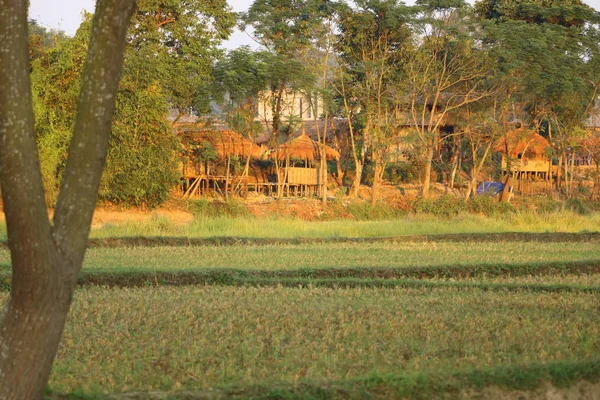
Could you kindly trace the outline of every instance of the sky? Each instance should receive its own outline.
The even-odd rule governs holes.
[[[83,9],[93,13],[95,0],[30,0],[30,7],[29,16],[48,28],[57,28],[63,30],[69,35],[73,35],[78,27],[81,20],[81,16]],[[228,49],[233,49],[243,45],[248,45],[253,48],[259,47],[247,34],[236,29],[228,41],[224,43],[224,47]],[[236,12],[246,11],[249,7],[253,0],[228,0],[229,3]],[[600,11],[600,0],[588,0],[583,2]]]
[[[93,12],[95,7],[95,0],[30,0],[29,17],[36,20],[42,25],[51,28],[57,28],[63,30],[69,35],[73,35],[79,26],[83,10]],[[229,39],[223,46],[229,50],[244,45],[248,45],[255,49],[259,46],[248,35],[236,29]],[[239,12],[246,11],[254,0],[228,0],[234,11]]]

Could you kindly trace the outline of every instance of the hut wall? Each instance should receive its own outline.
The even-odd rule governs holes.
[[[548,172],[550,169],[550,161],[547,159],[541,159],[513,159],[511,162],[511,171],[528,172]],[[507,169],[507,159],[503,155],[502,160],[502,168],[505,172]]]
[[[206,174],[205,166],[203,162],[197,161],[189,161],[186,163],[180,162],[180,166],[184,178],[196,177],[202,175]]]
[[[306,168],[288,167],[288,184],[314,185],[318,184],[319,168]]]

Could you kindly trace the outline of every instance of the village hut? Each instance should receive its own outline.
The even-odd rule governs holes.
[[[339,160],[341,154],[327,145],[320,144],[312,139],[305,133],[303,132],[300,136],[290,141],[279,146],[276,153],[279,160],[293,159],[305,161],[305,166],[307,167],[316,160],[320,159],[321,155],[319,149],[323,148],[327,160]]]
[[[496,142],[494,147],[494,151],[501,154],[501,166],[503,175],[511,174],[513,176],[523,178],[551,178],[552,170],[551,160],[548,155],[548,151],[551,147],[549,142],[535,131],[522,128],[518,128],[509,132]]]
[[[199,148],[212,146],[217,157],[224,159],[228,157],[240,157],[245,159],[250,158],[261,158],[263,154],[263,149],[250,140],[236,132],[231,130],[201,129],[203,130],[185,130],[179,134],[185,147],[190,148],[194,147]]]
[[[185,151],[185,160],[183,169],[184,189],[184,197],[189,197],[194,193],[205,194],[211,191],[216,191],[228,198],[230,192],[245,191],[250,159],[253,158],[257,159],[262,157],[264,150],[253,142],[234,131],[228,130],[208,129],[196,126],[187,126],[177,130]],[[244,171],[241,175],[232,174],[231,168],[232,158],[246,159]],[[215,164],[220,161],[222,166],[219,171]]]
[[[278,162],[285,162],[285,167],[283,171],[279,170],[279,177],[278,182],[284,186],[278,191],[287,191],[287,194],[306,195],[315,193],[320,185],[323,185],[326,180],[326,168],[314,166],[316,160],[320,160],[323,153],[326,160],[334,160],[339,161],[341,154],[334,149],[326,145],[316,142],[303,132],[300,136],[288,142],[278,146],[270,155]],[[296,166],[296,162],[302,163],[301,167]]]

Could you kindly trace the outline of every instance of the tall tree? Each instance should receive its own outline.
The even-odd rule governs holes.
[[[253,52],[247,47],[242,47],[231,51],[222,59],[217,61],[212,72],[213,80],[210,97],[222,104],[230,124],[237,132],[254,141],[254,135],[257,131],[255,117],[258,112],[258,104],[257,99],[261,91],[266,89],[270,74],[268,60],[268,56],[263,52]]]
[[[54,207],[57,198],[66,161],[67,151],[75,118],[82,72],[87,53],[87,47],[91,33],[92,23],[92,14],[86,13],[81,24],[74,37],[61,40],[58,44],[48,46],[49,38],[43,40],[44,45],[37,50],[35,54],[30,53],[32,90],[35,122],[43,181],[44,181],[46,197],[49,206]],[[30,43],[38,43],[38,29],[33,26]]]
[[[265,90],[269,75],[269,64],[262,58],[269,55],[264,52],[253,52],[247,47],[242,47],[229,52],[225,58],[217,62],[213,70],[213,83],[210,97],[222,104],[230,126],[238,133],[252,141],[256,140],[256,135],[262,131],[261,125],[255,118],[258,113],[258,98],[261,91]],[[244,177],[248,175],[251,157],[247,156],[243,173]],[[230,173],[231,155],[227,155],[227,178]],[[228,196],[228,188],[226,187],[225,196]],[[226,179],[226,186],[230,180]]]
[[[107,164],[100,191],[101,198],[122,204],[156,206],[165,201],[178,177],[172,155],[178,146],[178,141],[166,119],[169,109],[177,110],[179,116],[199,107],[199,96],[204,83],[210,80],[212,65],[222,52],[219,45],[230,33],[235,23],[235,15],[225,0],[210,1],[140,0],[128,32],[123,75],[118,95],[114,129]]]
[[[357,116],[361,126],[360,144],[352,147],[361,149],[359,153],[354,152],[355,176],[351,191],[352,195],[356,197],[360,184],[366,155],[369,151],[375,165],[371,203],[376,202],[378,186],[384,171],[389,138],[394,135],[396,123],[393,119],[394,109],[394,95],[402,70],[402,58],[411,34],[407,28],[407,8],[393,0],[356,1],[356,9],[346,5],[339,8],[339,34],[337,43],[340,64],[345,70],[344,83],[344,93],[351,98],[356,99]],[[348,106],[348,97],[344,103]],[[355,131],[351,127],[352,137]]]
[[[315,78],[298,61],[299,54],[311,45],[311,34],[314,28],[320,22],[315,7],[315,2],[308,0],[255,0],[248,11],[242,14],[242,28],[249,26],[253,27],[256,40],[272,55],[269,63],[272,67],[271,78],[269,82],[269,95],[272,111],[272,135],[278,137],[282,120],[282,111],[284,107],[284,99],[287,91],[297,89],[301,86],[310,84]]]
[[[320,15],[317,11],[317,2],[313,0],[255,0],[248,11],[241,15],[241,27],[252,26],[255,38],[266,50],[265,58],[270,66],[269,80],[267,85],[268,89],[262,93],[262,102],[270,104],[272,119],[267,126],[270,130],[271,146],[277,148],[279,144],[286,100],[287,97],[292,97],[302,89],[314,85],[315,77],[298,61],[301,53],[311,46],[312,34],[314,27],[320,24]],[[279,183],[278,188],[278,198],[283,196],[283,183],[279,155],[276,150],[275,159],[275,165]]]
[[[213,61],[221,52],[217,45],[229,32],[234,22],[233,14],[224,2],[162,2],[142,0],[128,31],[123,76],[118,94],[115,121],[106,171],[101,181],[100,198],[121,204],[155,206],[166,200],[177,177],[172,154],[177,145],[177,139],[166,119],[170,108],[185,111],[195,105],[201,84],[209,80]],[[75,118],[78,91],[88,42],[91,32],[91,14],[87,14],[74,38],[70,38],[34,61],[32,74],[37,129],[43,175],[49,204],[55,203],[66,160],[66,150]]]
[[[327,187],[328,171],[326,155],[326,150],[329,122],[334,108],[330,88],[331,72],[336,61],[334,52],[336,23],[335,9],[337,5],[327,0],[317,0],[315,13],[321,23],[312,25],[312,46],[307,48],[301,56],[301,60],[306,67],[315,77],[315,85],[303,88],[303,96],[307,101],[308,105],[307,109],[309,119],[312,114],[317,134],[317,141],[319,145],[319,179],[320,187],[319,194],[324,205],[327,201]],[[342,176],[338,159],[338,178]],[[318,121],[323,120],[322,126]]]
[[[235,24],[236,18],[226,0],[203,1],[199,0],[182,1],[178,0],[139,0],[137,11],[133,17],[128,38],[128,44],[125,63],[138,66],[137,82],[146,88],[158,81],[167,97],[169,104],[181,114],[196,106],[195,101],[204,82],[210,78],[210,73],[214,60],[221,56],[223,51],[219,46],[222,40],[227,39]]]
[[[498,62],[498,71],[511,93],[509,107],[515,110],[512,117],[532,125],[535,129],[548,136],[554,147],[559,160],[557,181],[557,188],[561,183],[560,175],[563,170],[566,183],[568,170],[566,166],[568,149],[577,139],[577,132],[582,132],[582,128],[600,87],[598,68],[600,49],[598,45],[598,13],[578,0],[533,0],[518,2],[503,0],[477,2],[476,9],[482,19],[487,41],[493,45],[493,53]]]
[[[98,0],[88,55],[85,65],[73,137],[69,149],[69,156],[52,224],[48,218],[37,152],[29,73],[27,9],[28,0],[0,0],[0,17],[3,22],[0,26],[0,179],[12,264],[12,287],[9,299],[0,316],[0,398],[22,400],[42,398],[62,333],[85,252],[100,179],[106,156],[111,122],[123,57],[126,30],[135,6],[135,0]]]
[[[429,197],[434,155],[440,143],[440,129],[447,123],[450,116],[471,103],[477,102],[493,93],[494,89],[487,84],[486,79],[492,72],[493,63],[472,33],[474,22],[468,6],[461,0],[440,1],[434,0],[427,2],[419,2],[415,8],[416,14],[413,27],[420,42],[413,52],[408,53],[405,61],[406,77],[406,102],[412,124],[419,140],[421,157],[424,165],[422,179],[422,197]]]

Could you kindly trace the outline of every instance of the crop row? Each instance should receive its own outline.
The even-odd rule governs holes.
[[[509,232],[487,233],[480,232],[474,233],[420,234],[416,235],[410,234],[399,236],[351,237],[338,236],[328,237],[247,237],[221,236],[198,238],[200,237],[156,236],[152,237],[144,236],[122,237],[91,238],[88,245],[92,248],[105,247],[113,248],[118,247],[145,247],[170,246],[179,247],[202,246],[260,245],[272,245],[340,243],[373,243],[390,242],[395,243],[418,242],[449,242],[454,243],[477,242],[534,242],[547,243],[600,242],[600,232]],[[0,245],[6,247],[7,241],[1,241]]]
[[[211,285],[246,286],[274,286],[375,287],[423,287],[436,288],[450,286],[460,288],[477,288],[485,290],[578,291],[596,292],[600,290],[600,261],[572,261],[574,262],[494,265],[470,265],[391,268],[331,268],[284,270],[206,269],[165,271],[157,270],[103,271],[85,270],[79,277],[80,286],[136,287],[161,286]],[[10,289],[10,272],[6,266],[0,274],[0,290]]]

